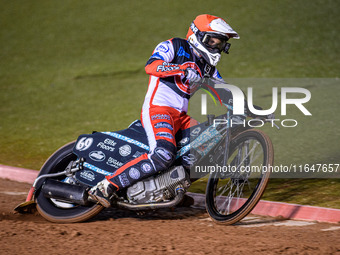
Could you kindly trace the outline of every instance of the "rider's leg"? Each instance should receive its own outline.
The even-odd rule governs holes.
[[[199,122],[188,115],[184,112],[183,111],[180,115],[180,121],[181,125],[180,129],[182,130],[187,129],[199,124]]]
[[[110,205],[109,198],[113,192],[130,186],[142,179],[146,178],[153,175],[158,172],[163,171],[169,168],[175,159],[176,151],[175,133],[182,127],[183,116],[180,112],[170,107],[156,106],[142,112],[142,119],[149,143],[150,150],[148,154],[144,154],[137,158],[130,161],[121,167],[112,175],[107,177],[90,190],[89,195],[103,205],[107,207]],[[105,188],[107,190],[100,190],[101,187]]]

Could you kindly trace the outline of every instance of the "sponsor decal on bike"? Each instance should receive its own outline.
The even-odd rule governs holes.
[[[100,162],[105,160],[106,156],[105,155],[102,151],[93,151],[89,153],[89,157],[94,161]]]
[[[213,127],[210,127],[203,132],[190,144],[180,149],[180,156],[185,154],[191,148],[198,150],[198,151],[201,156],[205,156],[212,148],[214,146],[222,139],[222,135]]]
[[[201,129],[202,128],[198,127],[192,130],[194,131],[191,132],[191,136],[198,136],[201,130]]]
[[[167,162],[171,162],[173,157],[171,153],[167,150],[163,148],[157,148],[156,147],[155,152],[162,160]]]
[[[208,147],[209,143],[208,143],[201,145],[197,147],[199,152],[204,153],[204,152]]]
[[[191,143],[192,148],[197,149],[198,149],[198,151],[201,156],[205,156],[213,147],[214,146],[222,139],[222,135],[213,127],[210,127],[206,130],[198,137]]]
[[[107,145],[102,142],[99,142],[97,145],[97,147],[101,148],[101,149],[113,152],[115,149],[116,148]]]
[[[139,170],[133,167],[129,170],[129,176],[133,179],[138,180],[140,178],[140,174]]]
[[[124,141],[135,145],[139,147],[148,151],[149,150],[149,146],[146,145],[140,142],[128,137],[122,135],[117,133],[111,132],[102,132],[102,133],[116,138]]]
[[[121,165],[122,167],[124,163],[121,162],[111,157],[109,157],[108,162],[107,160],[106,164],[117,169],[121,167]]]
[[[144,152],[136,151],[134,155],[131,157],[136,158],[137,158],[146,153]]]
[[[95,174],[91,171],[83,170],[85,171],[80,172],[80,177],[82,177],[84,179],[91,181],[95,180]]]
[[[160,132],[155,135],[159,137],[164,137],[170,139],[174,139],[173,135],[167,132]]]
[[[187,144],[187,145],[183,147],[177,152],[176,159],[182,156],[190,150],[191,146],[191,144]]]
[[[108,175],[112,175],[112,173],[110,172],[108,172],[93,165],[86,162],[85,163],[84,161],[83,166],[86,168],[90,169],[95,172],[100,174],[108,176]]]
[[[147,173],[151,173],[152,169],[152,165],[149,163],[143,163],[141,166],[141,168],[142,172]]]
[[[126,187],[130,185],[130,183],[127,177],[126,173],[120,173],[122,174],[118,175],[119,180],[123,187]]]
[[[156,115],[152,115],[151,118],[152,120],[156,120],[161,119],[171,120],[170,116],[167,114],[154,114]]]
[[[153,126],[157,129],[162,128],[166,128],[172,131],[173,129],[172,125],[166,122],[161,122],[157,123]]]
[[[128,145],[124,145],[120,147],[119,150],[119,154],[124,157],[125,157],[131,154],[131,147]]]
[[[113,152],[115,150],[114,146],[117,144],[114,140],[107,138],[102,142],[99,142],[97,145],[97,147],[101,148],[101,149]]]
[[[80,151],[84,151],[88,149],[92,145],[93,141],[93,138],[89,137],[83,137],[77,142],[76,146],[76,150]]]
[[[107,137],[104,141],[104,144],[106,144],[114,147],[117,143],[115,141],[108,138]]]

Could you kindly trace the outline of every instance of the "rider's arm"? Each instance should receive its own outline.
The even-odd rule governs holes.
[[[150,75],[156,76],[162,78],[178,75],[184,75],[184,70],[182,70],[181,65],[171,63],[174,57],[174,49],[172,44],[173,43],[168,40],[168,41],[161,42],[161,43],[157,45],[152,55],[147,62],[145,68],[146,73]]]

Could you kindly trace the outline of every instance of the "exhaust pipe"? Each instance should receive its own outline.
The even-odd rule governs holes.
[[[42,187],[42,191],[43,195],[47,198],[51,198],[67,202],[69,202],[81,205],[88,205],[88,190],[85,186],[75,185],[67,183],[52,179],[47,179],[49,180],[46,180]]]
[[[52,179],[47,179],[42,187],[42,191],[43,195],[47,198],[51,198],[63,201],[77,204],[82,205],[89,205],[88,188],[83,186],[66,183]],[[177,187],[176,192],[177,194],[174,199],[168,202],[153,203],[147,204],[131,204],[119,201],[116,202],[117,206],[127,209],[135,211],[142,210],[151,210],[165,208],[173,207],[180,203],[183,200],[185,191],[182,187]]]

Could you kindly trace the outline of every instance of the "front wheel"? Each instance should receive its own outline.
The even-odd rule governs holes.
[[[43,195],[40,188],[38,188],[36,192],[35,197],[37,205],[37,209],[40,214],[46,219],[53,222],[62,223],[72,223],[85,221],[93,217],[99,213],[103,208],[103,206],[96,204],[92,204],[88,206],[83,206],[65,202],[59,201],[55,199],[47,198]],[[64,171],[70,162],[76,160],[77,156],[72,152],[75,142],[70,142],[72,143],[67,144],[56,151],[45,163],[39,172],[39,176],[45,174],[55,173]],[[63,176],[54,178],[60,181],[67,181],[70,179],[64,178],[67,176]],[[39,182],[37,186],[39,186]]]
[[[266,134],[258,130],[246,130],[232,139],[228,150],[229,151],[226,165],[223,165],[225,155],[222,153],[216,162],[225,168],[226,172],[211,174],[208,181],[206,191],[206,206],[208,214],[215,222],[227,225],[233,224],[239,221],[249,214],[259,201],[265,189],[269,179],[270,172],[270,168],[273,164],[274,154],[272,142]]]

